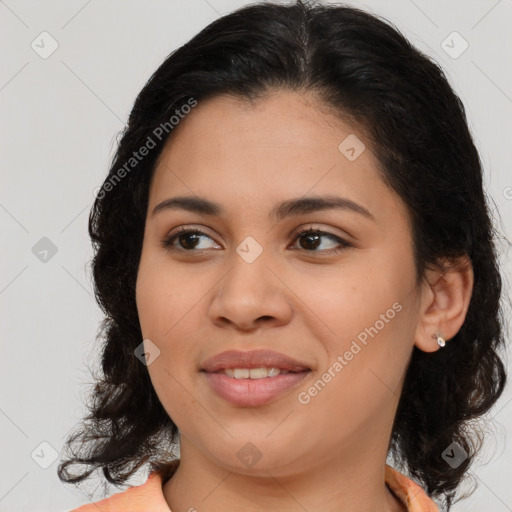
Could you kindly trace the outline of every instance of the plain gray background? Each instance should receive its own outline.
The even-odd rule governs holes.
[[[92,380],[86,365],[96,365],[98,354],[94,340],[102,315],[94,300],[88,264],[92,255],[86,224],[95,188],[102,184],[120,132],[138,92],[167,55],[221,15],[250,2],[238,0],[90,1],[26,1],[0,0],[0,32],[1,66],[0,86],[2,185],[0,197],[0,224],[2,232],[2,263],[0,277],[1,337],[0,426],[1,432],[0,511],[65,511],[91,500],[82,490],[60,482],[55,472],[66,435],[86,411],[81,400]],[[511,172],[512,96],[511,0],[448,1],[404,0],[384,1],[346,2],[382,15],[397,25],[415,45],[440,62],[467,109],[470,123],[485,169],[485,184],[504,221],[497,226],[508,239],[512,230],[512,176]],[[471,497],[455,505],[453,511],[503,512],[512,510],[512,394],[511,385],[485,420],[489,433],[482,455],[471,469],[479,488]],[[501,245],[505,277],[510,276],[511,264],[505,243]],[[146,477],[137,477],[131,484],[142,483]],[[511,289],[506,278],[505,295]],[[48,56],[53,44],[59,47]]]

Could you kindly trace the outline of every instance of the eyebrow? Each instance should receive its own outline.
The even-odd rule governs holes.
[[[370,219],[375,220],[374,216],[363,206],[347,198],[330,196],[315,196],[305,197],[283,201],[274,207],[269,214],[270,218],[278,221],[291,216],[298,216],[319,211],[338,209],[349,210],[360,214]],[[181,196],[167,199],[156,205],[153,210],[152,215],[165,211],[182,209],[191,212],[211,216],[222,216],[225,212],[224,208],[219,204],[211,201],[205,198],[194,196]]]

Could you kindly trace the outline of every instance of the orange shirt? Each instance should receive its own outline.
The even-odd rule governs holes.
[[[172,512],[164,498],[162,487],[163,483],[162,475],[157,472],[152,472],[146,482],[142,485],[131,487],[108,498],[73,509],[72,512]],[[415,482],[390,466],[386,464],[385,479],[388,486],[398,499],[405,505],[408,512],[439,512],[437,505],[430,499],[422,488]]]

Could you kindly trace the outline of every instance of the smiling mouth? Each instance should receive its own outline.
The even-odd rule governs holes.
[[[267,376],[276,376],[285,371],[292,372],[300,372],[311,369],[306,364],[284,354],[267,349],[260,349],[258,350],[243,351],[237,350],[228,350],[214,356],[209,359],[201,365],[201,370],[210,373],[215,373],[220,371],[229,370],[237,371],[241,378],[250,378],[250,372],[253,370],[259,370],[253,374],[257,377],[263,374],[263,369],[267,371]],[[243,376],[249,371],[249,376]],[[279,369],[279,374],[276,373]]]
[[[235,379],[254,379],[254,380],[266,378],[274,378],[280,375],[283,375],[291,373],[303,373],[301,372],[293,372],[289,370],[272,367],[260,367],[258,368],[226,368],[212,373],[222,374]]]
[[[210,389],[214,394],[230,404],[239,407],[256,407],[268,404],[288,394],[295,388],[311,373],[310,369],[295,372],[273,368],[262,367],[260,368],[230,368],[222,369],[216,372],[202,372]]]
[[[209,388],[216,396],[235,406],[242,407],[254,407],[264,405],[287,395],[291,390],[299,385],[312,371],[307,364],[287,355],[268,349],[256,349],[251,351],[228,350],[214,356],[203,363],[200,368],[200,372]]]

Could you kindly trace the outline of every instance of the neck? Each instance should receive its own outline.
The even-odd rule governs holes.
[[[385,463],[367,465],[368,459],[362,454],[358,457],[345,457],[338,455],[328,462],[315,466],[304,464],[300,470],[297,466],[284,468],[269,468],[254,474],[244,474],[234,469],[224,468],[204,456],[182,437],[180,463],[172,477],[163,486],[164,496],[171,511],[232,512],[241,510],[253,512],[269,509],[293,512],[300,510],[330,512],[406,512],[406,508],[385,484]],[[371,461],[376,461],[375,453],[370,451]]]

